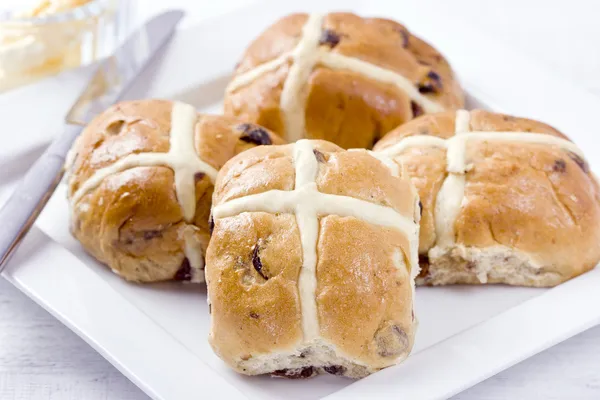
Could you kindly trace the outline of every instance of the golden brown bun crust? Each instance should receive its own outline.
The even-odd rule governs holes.
[[[305,110],[307,138],[329,140],[345,148],[369,148],[388,131],[413,118],[413,106],[409,97],[393,85],[385,84],[347,70],[334,70],[318,65],[311,74],[305,88],[308,94]],[[410,33],[404,26],[393,21],[377,18],[362,18],[350,13],[331,13],[325,17],[322,29],[340,40],[337,44],[322,44],[321,48],[330,48],[329,51],[360,59],[400,74],[414,83],[416,87],[423,86],[426,96],[449,110],[461,108],[464,104],[463,93],[448,63],[440,53],[428,44]],[[248,85],[227,94],[225,100],[225,112],[262,125],[286,137],[279,106],[281,93],[290,65],[289,61],[272,72],[264,74]],[[294,14],[283,18],[264,31],[248,48],[236,70],[236,76],[244,73],[293,49],[299,41],[302,28],[307,19],[307,14]],[[439,79],[438,83],[431,85],[430,73],[436,74]]]
[[[548,273],[554,278],[526,280],[521,284],[540,286],[551,286],[576,276],[594,267],[600,259],[600,194],[596,180],[585,162],[573,153],[545,144],[473,141],[468,144],[467,159],[474,166],[466,175],[465,198],[454,226],[456,245],[483,249],[499,245],[527,254],[540,268],[538,274]],[[420,236],[420,253],[425,256],[435,246],[434,209],[437,194],[446,175],[446,150],[437,148],[419,147],[408,149],[395,159],[403,163],[419,193],[423,208]],[[431,135],[446,138],[454,135],[455,112],[447,112],[418,118],[391,132],[376,145],[375,150],[382,150],[398,142],[405,137],[415,135]],[[471,111],[470,131],[509,131],[543,133],[563,138],[567,137],[550,126],[537,121],[479,110]],[[475,276],[463,277],[454,283],[479,283]],[[427,283],[427,269],[433,266],[424,265],[421,277]],[[495,281],[507,283],[503,278]]]
[[[175,190],[173,170],[165,166],[148,166],[131,168],[109,176],[95,189],[88,192],[72,209],[72,233],[92,255],[126,279],[143,282],[168,280],[173,278],[186,279],[184,253],[184,232],[191,234],[204,253],[209,241],[209,217],[213,186],[208,176],[201,174],[196,177],[196,212],[191,224],[185,223]],[[172,102],[164,100],[144,100],[120,103],[110,108],[96,118],[87,126],[74,146],[75,160],[70,170],[69,187],[70,200],[78,188],[97,171],[132,153],[166,153],[169,149]],[[247,125],[234,118],[199,114],[195,127],[195,150],[202,160],[218,170],[232,156],[257,145],[241,139],[248,130]],[[279,144],[283,141],[269,132],[270,142]]]
[[[207,253],[206,277],[211,307],[211,332],[209,341],[217,354],[234,369],[245,374],[267,373],[292,367],[305,368],[334,367],[327,363],[328,358],[315,347],[303,341],[301,302],[298,285],[303,255],[296,217],[292,214],[271,214],[263,212],[245,212],[234,216],[217,219]],[[413,343],[414,328],[410,271],[410,243],[405,234],[399,231],[370,224],[352,217],[325,215],[320,218],[317,244],[316,299],[321,341],[333,345],[339,357],[357,364],[361,372],[355,373],[336,367],[336,373],[356,377],[390,365],[407,355]],[[316,181],[319,192],[353,197],[392,208],[406,217],[415,218],[416,192],[407,178],[394,178],[387,166],[364,151],[346,151],[326,141],[311,141],[318,151],[319,169]],[[232,158],[220,171],[215,188],[214,207],[233,199],[277,189],[289,191],[294,189],[295,171],[292,153],[293,145],[254,148]],[[259,362],[280,354],[289,354],[271,369],[264,369]],[[257,258],[262,266],[260,274],[255,267]]]
[[[335,345],[342,352],[376,369],[383,368],[390,365],[390,357],[398,356],[412,346],[413,325],[411,279],[406,269],[399,275],[398,268],[392,261],[394,257],[394,250],[400,242],[402,249],[408,249],[408,241],[404,235],[394,229],[384,229],[353,218],[343,218],[336,216],[329,216],[322,219],[320,239],[318,245],[319,262],[317,266],[317,300],[322,337]],[[396,328],[399,334],[404,336],[386,342],[386,337],[394,337]],[[370,260],[362,263],[358,260]]]
[[[291,348],[302,335],[300,303],[297,287],[297,280],[302,264],[302,255],[299,235],[293,214],[275,215],[264,213],[245,213],[238,216],[215,221],[214,238],[209,245],[206,270],[213,325],[212,345],[218,355],[225,360],[238,358],[249,359],[255,354],[263,354],[273,350]],[[265,242],[259,251],[264,273],[270,279],[266,280],[253,268],[253,247],[261,241]]]

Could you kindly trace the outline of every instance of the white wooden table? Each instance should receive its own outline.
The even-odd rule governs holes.
[[[0,400],[148,400],[147,396],[143,393],[77,336],[5,281],[0,278]],[[573,0],[565,1],[541,0],[504,0],[493,2],[472,0],[454,0],[455,4],[473,24],[494,35],[501,37],[516,48],[529,53],[573,81],[600,96],[600,25],[597,21],[600,14],[600,3],[595,0]],[[521,363],[454,397],[463,400],[528,399],[600,399],[600,327],[596,327]],[[139,17],[147,16],[167,6],[186,8],[190,14],[187,26],[205,18],[224,13],[251,0],[221,0],[217,2],[201,2],[190,0],[151,1],[145,0]],[[424,5],[424,12],[435,12],[434,2],[448,0],[424,0],[434,5]],[[578,99],[573,99],[575,108]],[[520,88],[526,94],[527,88]]]

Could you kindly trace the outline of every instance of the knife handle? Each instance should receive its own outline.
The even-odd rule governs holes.
[[[4,269],[9,258],[17,248],[20,242],[28,232],[46,204],[63,176],[65,155],[71,145],[59,140],[52,143],[27,172],[6,203],[0,210],[0,272]],[[79,131],[83,128],[77,126],[68,126],[67,129],[72,130],[71,134],[76,135],[75,129]]]

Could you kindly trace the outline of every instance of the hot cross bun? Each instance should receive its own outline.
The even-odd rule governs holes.
[[[294,14],[281,19],[261,34],[248,48],[237,68],[234,76],[226,91],[225,112],[261,124],[293,142],[302,138],[329,140],[344,148],[369,148],[388,131],[420,114],[461,108],[464,104],[463,93],[449,65],[442,55],[428,44],[412,34],[402,25],[393,21],[379,18],[362,18],[350,13],[332,13],[327,15],[313,14]]]
[[[209,216],[214,183],[218,170],[232,156],[257,145],[280,144],[281,140],[264,128],[228,117],[201,115],[190,105],[163,100],[146,100],[120,103],[110,108],[92,121],[85,129],[74,145],[67,160],[68,194],[71,210],[71,231],[89,253],[127,280],[145,282],[169,280],[204,281],[204,256],[209,238]]]
[[[230,366],[239,372],[250,375],[269,374],[292,378],[306,378],[321,372],[357,378],[402,361],[412,349],[415,326],[413,309],[414,277],[418,272],[418,223],[420,216],[416,191],[408,178],[399,177],[399,168],[391,159],[362,150],[346,151],[326,141],[300,140],[296,144],[253,148],[231,159],[218,174],[213,200],[214,229],[207,253],[206,273],[211,313],[210,343],[217,354]]]
[[[600,260],[600,195],[598,183],[589,168],[580,149],[559,131],[541,122],[478,110],[470,111],[461,110],[420,117],[391,132],[374,147],[376,151],[393,157],[403,165],[419,192],[423,210],[420,235],[420,258],[422,271],[417,283],[434,285],[460,283],[472,284],[491,283],[532,286],[554,286],[593,268]]]

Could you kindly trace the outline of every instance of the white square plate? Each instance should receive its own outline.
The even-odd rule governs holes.
[[[140,286],[124,282],[86,254],[68,232],[65,186],[61,186],[4,275],[9,280],[71,328],[153,398],[164,400],[183,400],[221,396],[228,399],[341,399],[374,397],[381,398],[429,399],[446,398],[550,346],[600,322],[600,268],[553,289],[538,289],[501,286],[458,286],[418,289],[416,301],[420,322],[414,354],[402,365],[387,369],[357,382],[326,376],[306,381],[277,380],[266,377],[243,377],[229,370],[212,352],[206,340],[209,327],[205,286],[166,284]],[[536,118],[549,123],[566,133],[591,155],[597,148],[595,133],[600,100],[594,96],[567,83],[479,32],[473,32],[449,2],[433,11],[415,2],[331,1],[303,0],[301,10],[351,10],[365,16],[382,16],[403,22],[416,34],[426,39],[448,56],[469,95],[469,105]],[[224,89],[233,68],[249,41],[278,17],[298,10],[288,2],[279,1],[251,7],[178,33],[159,63],[145,73],[145,78],[129,97],[164,97],[186,101],[195,105],[202,111],[219,111]],[[597,171],[597,162],[592,158],[590,167]]]

